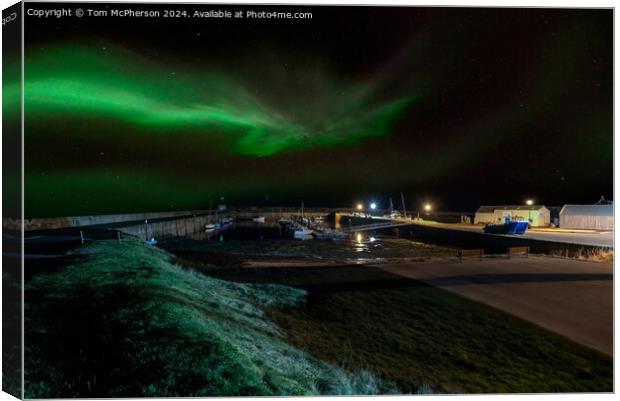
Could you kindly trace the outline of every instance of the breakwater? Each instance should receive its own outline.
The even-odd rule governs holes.
[[[167,220],[180,220],[193,219],[202,222],[209,213],[208,208],[199,210],[156,212],[74,216],[69,216],[42,218],[27,218],[23,220],[23,227],[25,231],[47,230],[66,228],[85,227],[98,227],[109,226],[115,228],[132,225],[139,225],[144,222],[159,222]],[[277,221],[282,218],[288,218],[292,215],[301,213],[299,207],[245,207],[241,208],[229,208],[217,212],[219,217],[232,217],[238,219],[249,219],[260,216],[265,217],[266,221]],[[3,229],[21,231],[21,219],[3,218]],[[324,208],[306,208],[305,212],[307,216],[325,216],[334,209]],[[212,219],[215,218],[216,212],[214,208],[211,212]]]

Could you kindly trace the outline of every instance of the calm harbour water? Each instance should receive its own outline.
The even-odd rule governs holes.
[[[208,233],[201,233],[190,239],[179,239],[164,241],[161,246],[171,251],[185,251],[213,253],[251,258],[257,257],[326,260],[332,260],[348,262],[356,262],[377,261],[389,259],[410,258],[436,256],[445,256],[449,250],[432,245],[413,241],[405,238],[400,238],[390,232],[366,232],[352,234],[350,238],[342,240],[328,241],[314,239],[302,240],[293,239],[287,232],[278,225],[243,221],[235,223],[221,230]]]

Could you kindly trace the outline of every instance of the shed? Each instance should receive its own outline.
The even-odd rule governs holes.
[[[481,206],[476,212],[474,218],[474,224],[483,224],[494,223],[496,222],[495,211],[495,206]]]
[[[614,214],[613,205],[596,204],[594,205],[564,205],[560,212],[560,228],[575,229],[614,230]]]
[[[504,222],[506,218],[513,220],[528,221],[532,227],[542,227],[550,225],[550,210],[542,205],[499,205],[497,206],[481,206],[476,212],[474,220],[474,224],[500,224]]]

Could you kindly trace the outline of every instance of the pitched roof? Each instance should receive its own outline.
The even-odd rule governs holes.
[[[533,210],[539,210],[546,207],[543,205],[508,205],[506,206],[498,206],[497,205],[496,210]]]
[[[492,213],[496,210],[503,210],[510,211],[514,210],[527,211],[536,211],[546,207],[543,205],[499,205],[495,206],[481,206],[475,213]]]
[[[560,212],[560,215],[576,215],[599,216],[608,216],[613,217],[613,205],[564,205]]]

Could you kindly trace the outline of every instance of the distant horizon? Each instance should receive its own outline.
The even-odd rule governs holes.
[[[145,213],[168,213],[191,212],[199,211],[206,212],[209,210],[208,206],[201,208],[159,210],[140,210],[84,214],[80,214],[57,216],[30,216],[26,215],[25,220],[36,219],[59,218],[85,216],[108,215],[136,214]],[[425,212],[421,204],[418,208],[407,206],[406,211],[407,215],[415,215],[418,213],[431,215],[435,214],[452,213],[465,213],[472,214],[476,212],[478,208],[485,206],[527,206],[513,203],[496,203],[494,204],[487,203],[479,205],[472,209],[436,209],[430,212]],[[300,209],[301,204],[293,205],[244,205],[220,203],[214,204],[211,212],[215,213],[218,205],[225,205],[227,210],[232,209],[250,209],[267,210],[271,209],[277,211],[278,208],[289,209]],[[350,205],[330,206],[307,204],[304,201],[304,209],[325,209],[334,211],[345,210],[356,210],[356,203]],[[569,203],[558,205],[538,204],[532,205],[543,207],[550,209],[560,209],[565,206],[570,205],[596,205],[596,201],[592,203]],[[389,205],[384,205],[378,204],[375,210],[371,210],[368,205],[361,211],[369,213],[375,213],[384,212],[390,210]],[[395,203],[392,210],[400,212],[403,210],[401,203]],[[614,206],[613,200],[605,199],[612,203],[606,206]]]

